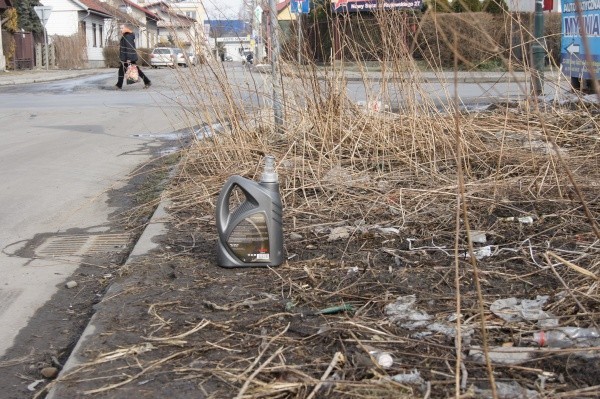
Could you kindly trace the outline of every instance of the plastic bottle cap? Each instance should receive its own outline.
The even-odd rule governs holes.
[[[392,356],[388,353],[382,352],[383,353],[378,353],[374,354],[375,360],[377,361],[378,365],[385,369],[391,367],[393,364],[393,360]]]
[[[266,183],[274,183],[278,182],[278,176],[275,170],[275,158],[269,155],[265,157],[265,162],[264,169],[260,181]]]

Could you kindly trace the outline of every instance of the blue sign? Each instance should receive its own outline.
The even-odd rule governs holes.
[[[331,0],[331,4],[333,12],[356,12],[380,10],[417,9],[421,9],[424,0]]]
[[[590,56],[593,66],[594,72],[597,80],[600,76],[600,2],[595,0],[562,0],[562,29],[561,52],[561,66],[564,74],[568,76],[586,79],[592,79],[586,65],[586,57],[588,56],[585,51],[582,34],[586,39],[589,46]],[[580,20],[577,8],[577,1],[581,6],[582,18]]]
[[[310,10],[310,0],[291,0],[290,5],[291,9],[291,13],[296,14],[308,14]]]

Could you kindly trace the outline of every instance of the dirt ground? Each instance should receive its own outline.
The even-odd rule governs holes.
[[[126,398],[131,397],[214,397],[310,397],[350,397],[385,398],[412,397],[448,397],[454,394],[455,347],[453,338],[439,333],[419,334],[424,328],[412,330],[394,325],[385,314],[385,307],[399,296],[414,295],[419,309],[444,323],[455,311],[452,259],[440,247],[451,248],[452,243],[443,239],[412,241],[412,246],[424,249],[409,250],[403,235],[370,233],[359,234],[350,242],[327,243],[327,235],[311,234],[302,240],[286,243],[287,254],[299,254],[282,267],[271,269],[224,269],[216,267],[214,231],[209,222],[192,233],[174,228],[164,240],[162,253],[157,253],[155,261],[133,266],[119,299],[113,302],[119,309],[109,309],[110,319],[103,322],[111,328],[99,336],[88,356],[103,363],[90,364],[64,380],[69,392],[89,392],[94,397]],[[600,382],[598,358],[580,358],[581,349],[541,350],[535,351],[530,359],[518,365],[494,365],[495,382],[519,383],[518,395],[505,397],[533,397],[531,392],[542,391],[546,397],[559,397],[560,392],[582,391],[577,397],[596,397],[597,390],[584,391]],[[535,298],[538,294],[554,297],[561,288],[551,272],[519,261],[513,252],[505,251],[480,264],[480,277],[486,303],[509,295],[519,298]],[[533,347],[522,342],[534,327],[529,323],[505,323],[487,313],[489,346],[511,345]],[[485,366],[465,355],[464,366],[468,372],[464,397],[486,397],[479,390],[489,386]],[[494,229],[496,237],[522,237],[551,230],[557,226],[552,221],[538,221],[532,226],[496,222]],[[477,315],[477,297],[466,265],[461,286],[464,317],[467,321]],[[368,355],[370,347],[389,352],[393,358],[393,365],[385,370],[377,366]],[[394,382],[390,376],[411,373],[419,371],[421,379],[412,384]],[[481,345],[481,335],[477,324],[466,322],[474,332],[470,346]],[[589,244],[584,234],[579,242],[557,243],[565,250]],[[403,241],[398,260],[382,249]],[[317,312],[341,305],[348,307],[330,314]],[[110,307],[113,301],[107,300],[101,305]],[[326,381],[315,391],[324,375]],[[553,239],[545,234],[538,239]]]
[[[216,266],[214,211],[210,201],[199,201],[192,207],[172,207],[170,231],[161,238],[160,250],[120,271],[118,290],[97,305],[100,329],[85,347],[86,363],[59,378],[56,398],[372,398],[453,397],[458,387],[462,398],[492,397],[490,374],[496,383],[497,398],[541,398],[598,397],[600,374],[598,347],[541,348],[531,340],[534,332],[542,330],[539,320],[518,317],[512,312],[509,322],[490,309],[497,299],[533,300],[544,295],[542,318],[556,319],[561,326],[595,327],[600,309],[597,295],[598,241],[574,192],[546,194],[533,202],[528,188],[515,184],[501,189],[504,201],[492,202],[471,193],[469,216],[471,230],[485,232],[484,239],[473,244],[477,262],[471,261],[467,237],[454,235],[455,216],[453,197],[434,196],[433,191],[413,196],[402,190],[391,190],[376,197],[378,206],[366,215],[358,203],[332,216],[317,207],[300,209],[289,206],[284,212],[286,263],[276,268],[223,269]],[[578,169],[582,192],[592,215],[599,215],[597,165],[592,162],[587,170]],[[477,350],[485,346],[491,351],[514,351],[512,356],[492,355],[489,367]],[[355,187],[336,188],[351,198],[361,192]],[[559,266],[547,259],[566,259]],[[387,364],[377,353],[388,352]],[[461,340],[456,339],[459,316]],[[581,145],[589,148],[596,138]],[[290,195],[307,195],[300,190]],[[574,266],[590,271],[591,276]]]

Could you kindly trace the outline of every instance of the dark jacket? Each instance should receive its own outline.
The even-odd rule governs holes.
[[[138,59],[135,43],[135,36],[132,32],[127,32],[121,37],[120,42],[120,51],[119,55],[120,61],[124,62],[128,61],[136,62]]]

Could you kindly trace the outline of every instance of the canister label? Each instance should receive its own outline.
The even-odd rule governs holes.
[[[269,243],[269,237],[266,217],[264,213],[255,213],[239,222],[232,231],[227,241],[228,245],[238,258],[243,262],[249,263],[254,262],[270,262]]]

